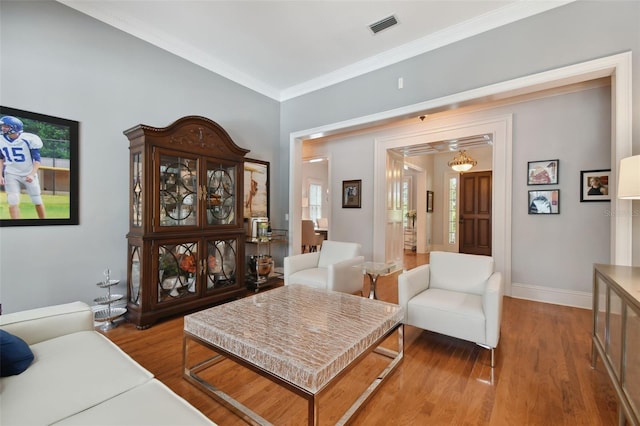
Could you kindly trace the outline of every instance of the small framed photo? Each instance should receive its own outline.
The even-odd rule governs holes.
[[[528,191],[528,214],[559,214],[559,189],[553,190],[534,190]]]
[[[611,171],[610,169],[604,169],[600,170],[595,170],[581,171],[581,176],[580,180],[581,184],[581,191],[580,202],[597,202],[610,201],[611,197],[609,191],[609,182]]]
[[[559,168],[559,159],[549,160],[528,162],[527,172],[528,170],[527,185],[541,185],[558,184]]]
[[[434,192],[432,191],[427,191],[426,198],[426,212],[431,213],[429,212],[433,212],[434,202]]]
[[[361,180],[349,180],[347,181],[343,181],[342,190],[342,208],[361,208]]]

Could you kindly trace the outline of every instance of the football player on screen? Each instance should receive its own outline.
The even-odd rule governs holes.
[[[43,145],[41,138],[35,134],[23,132],[24,125],[20,119],[10,116],[2,116],[0,120],[1,131],[0,146],[0,185],[4,185],[11,219],[20,219],[20,195],[21,185],[25,187],[37,212],[38,218],[45,218],[45,207],[42,200],[38,174],[40,163],[40,149]]]

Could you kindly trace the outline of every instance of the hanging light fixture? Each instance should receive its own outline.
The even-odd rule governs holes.
[[[464,150],[461,150],[457,156],[452,160],[447,165],[457,172],[465,172],[469,170],[477,164],[477,161],[468,156]]]

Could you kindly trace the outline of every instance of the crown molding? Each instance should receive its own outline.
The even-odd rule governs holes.
[[[108,10],[108,2],[73,0],[55,0],[58,2],[171,53],[265,96],[281,102],[315,91],[428,52],[444,46],[555,8],[563,6],[577,0],[527,1],[518,1],[422,38],[302,83],[280,90],[239,70],[199,49],[194,48],[164,32],[159,32],[141,20],[117,16]]]
[[[297,97],[385,67],[482,33],[573,2],[577,0],[539,1],[519,1],[429,35],[380,54],[371,57],[322,76],[288,88],[281,92],[279,100],[283,101]]]

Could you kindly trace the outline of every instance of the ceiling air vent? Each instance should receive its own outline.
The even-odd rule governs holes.
[[[395,16],[391,14],[391,16],[385,18],[381,20],[370,25],[369,26],[369,27],[374,34],[378,34],[377,33],[397,24],[398,22]]]

